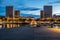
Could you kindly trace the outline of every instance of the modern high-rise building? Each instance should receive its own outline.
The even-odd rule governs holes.
[[[14,15],[15,18],[19,18],[20,16],[20,11],[19,10],[15,10]]]
[[[40,18],[44,18],[44,11],[42,9],[40,12]]]
[[[12,17],[14,17],[14,13],[13,6],[6,6],[6,17],[14,18]]]
[[[44,18],[52,18],[52,6],[44,6]]]

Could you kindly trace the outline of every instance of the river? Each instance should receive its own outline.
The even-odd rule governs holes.
[[[29,26],[20,26],[22,27],[14,28],[4,28],[0,29],[0,40],[60,40],[60,34],[53,32],[49,30],[47,29],[49,28],[42,27],[38,27],[34,28]]]

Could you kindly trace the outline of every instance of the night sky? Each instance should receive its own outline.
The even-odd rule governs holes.
[[[55,14],[59,15],[60,13],[60,0],[0,0],[0,15],[4,15],[5,16],[6,15],[6,11],[5,7],[8,6],[14,6],[14,10],[20,10],[21,12],[21,14],[27,14],[36,15],[40,15],[40,10],[43,10],[43,6],[48,5],[52,5],[53,7],[53,14]]]

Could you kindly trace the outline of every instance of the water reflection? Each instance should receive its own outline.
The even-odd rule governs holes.
[[[32,25],[27,23],[19,24],[20,23],[16,23],[12,24],[14,23],[8,24],[9,23],[5,24],[0,24],[0,29],[3,28],[14,28],[23,26],[26,27],[27,26],[36,28],[37,27],[46,27],[51,28],[51,25],[47,25],[35,24]],[[60,25],[59,27],[57,24],[52,26],[54,27],[52,28],[60,28]]]
[[[0,25],[0,30],[2,27],[2,25]]]
[[[11,28],[20,27],[22,25],[20,24],[1,24],[0,26],[0,30],[2,28]]]

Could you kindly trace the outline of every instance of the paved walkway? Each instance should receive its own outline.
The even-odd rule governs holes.
[[[60,40],[60,29],[52,28],[36,28],[34,31],[35,35],[34,33],[35,40]]]
[[[0,40],[60,40],[60,29],[52,28],[46,28],[42,27],[44,28],[40,27],[35,28],[27,27],[21,27],[19,28],[6,29],[0,29]]]

